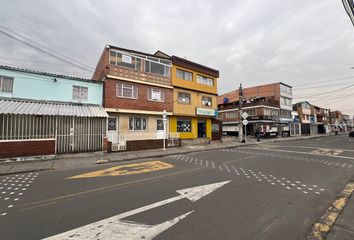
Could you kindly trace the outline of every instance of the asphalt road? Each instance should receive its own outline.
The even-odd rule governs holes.
[[[215,150],[189,154],[95,166],[78,169],[11,175],[0,178],[0,239],[8,240],[17,239],[152,239],[164,240],[181,239],[202,239],[208,240],[223,239],[270,239],[302,239],[332,202],[348,180],[354,177],[354,140],[345,135],[306,140],[270,143],[245,147]],[[204,186],[197,189],[189,190],[189,188]],[[67,234],[57,235],[72,230]],[[203,186],[216,183],[217,185]]]

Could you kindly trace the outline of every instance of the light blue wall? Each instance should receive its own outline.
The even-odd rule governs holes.
[[[54,81],[54,77],[37,74],[5,69],[0,68],[0,76],[4,76],[13,77],[14,81],[13,94],[1,93],[0,91],[0,97],[7,97],[18,98],[53,101],[72,102],[78,102],[103,105],[102,104],[103,84],[100,84],[91,82],[55,77],[57,81]],[[81,101],[73,100],[72,97],[73,85],[77,86],[88,87],[88,97],[87,101]]]

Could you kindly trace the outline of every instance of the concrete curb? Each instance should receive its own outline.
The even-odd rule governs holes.
[[[336,199],[327,210],[324,215],[320,218],[319,222],[315,223],[310,233],[306,238],[308,240],[322,240],[326,239],[334,224],[342,212],[351,197],[351,196],[354,191],[354,181],[350,181],[352,182],[347,183],[344,188],[339,194]]]
[[[157,153],[135,153],[133,152],[127,156],[123,156],[118,159],[110,159],[116,156],[108,154],[103,154],[102,152],[80,153],[76,154],[64,155],[50,159],[36,159],[28,161],[6,162],[0,163],[0,166],[15,166],[12,168],[19,166],[23,164],[38,163],[47,163],[48,161],[52,161],[52,167],[39,167],[38,169],[24,170],[9,172],[9,170],[4,173],[0,172],[0,176],[5,175],[27,172],[43,171],[56,169],[53,165],[58,162],[62,159],[92,157],[92,155],[97,158],[101,156],[101,159],[93,162],[93,164],[104,164],[118,162],[137,160],[143,158],[153,158],[162,157],[180,154],[193,153],[206,151],[219,149],[223,149],[236,148],[255,145],[268,143],[273,142],[277,142],[290,141],[301,140],[331,136],[329,135],[316,135],[314,136],[309,136],[298,138],[292,138],[276,139],[258,142],[241,143],[231,142],[224,145],[213,146],[211,143],[207,148],[187,149],[171,148],[165,152],[160,151]],[[92,164],[91,162],[87,166]]]

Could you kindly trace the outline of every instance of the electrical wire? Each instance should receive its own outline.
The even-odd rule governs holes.
[[[55,55],[34,45],[12,35],[1,30],[0,29],[0,33],[4,34],[5,35],[10,38],[14,39],[25,44],[26,45],[31,47],[41,52],[53,57],[69,64],[73,65],[86,71],[88,71],[94,73],[94,71],[93,71],[88,68],[77,64],[63,58]]]
[[[31,42],[41,47],[54,53],[70,60],[88,68],[93,69],[95,69],[94,68],[87,65],[72,58],[60,53],[53,50],[25,36],[24,35],[14,31],[6,27],[0,25],[0,28],[2,28],[8,31],[21,37],[26,40]]]

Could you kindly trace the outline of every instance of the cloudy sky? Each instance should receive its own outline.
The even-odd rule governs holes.
[[[90,77],[103,48],[107,44],[153,53],[157,50],[182,57],[218,69],[221,75],[218,86],[220,94],[235,88],[241,83],[246,87],[273,82],[283,82],[293,86],[295,101],[307,100],[314,104],[324,107],[341,110],[349,114],[354,115],[354,68],[354,32],[354,28],[340,0],[324,0],[318,1],[294,0],[225,0],[221,1],[211,0],[178,1],[160,0],[138,1],[102,0],[98,1],[80,0],[63,1],[59,0],[21,0],[0,0],[0,31],[10,34],[21,33],[16,37],[29,42],[29,38],[58,54],[62,54],[88,66],[86,70],[69,64],[47,55],[0,32],[0,64],[3,64],[83,77]]]

